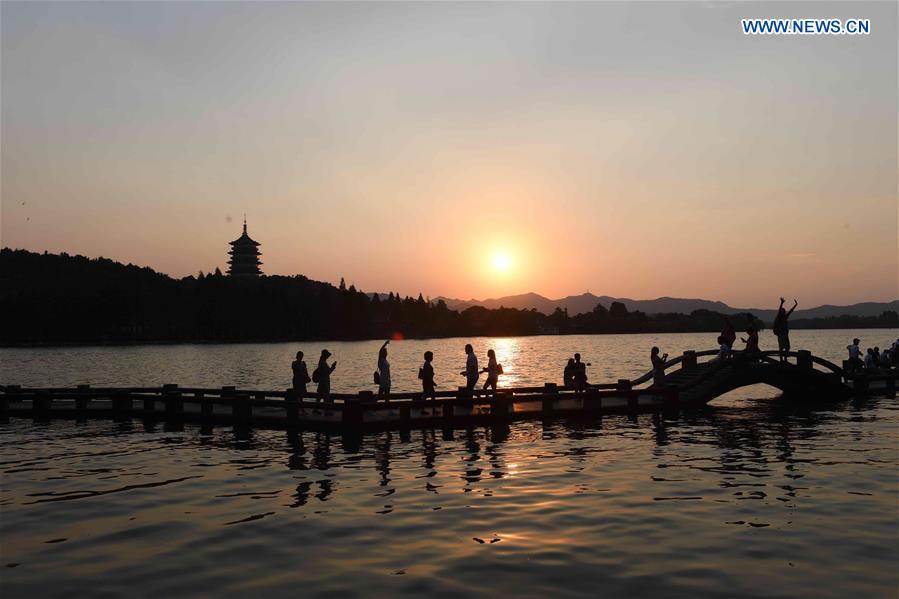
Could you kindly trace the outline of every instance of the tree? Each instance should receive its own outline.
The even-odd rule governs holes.
[[[610,305],[609,312],[610,317],[615,318],[624,318],[628,316],[628,311],[625,305],[621,302],[615,301]]]

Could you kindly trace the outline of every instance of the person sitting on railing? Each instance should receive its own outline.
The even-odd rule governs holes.
[[[772,330],[777,337],[778,343],[778,348],[781,362],[787,362],[787,353],[790,349],[788,319],[798,305],[798,301],[794,299],[794,305],[788,312],[784,308],[785,299],[781,297],[777,314],[773,323]]]
[[[487,353],[488,357],[488,366],[482,372],[487,373],[487,378],[483,388],[485,391],[489,388],[496,392],[498,381],[498,377],[501,373],[501,367],[497,362],[495,352],[493,349],[489,349]]]
[[[292,385],[299,398],[302,398],[306,392],[306,384],[311,381],[308,372],[306,363],[303,360],[304,353],[301,351],[296,352],[296,360],[291,364],[292,372]]]
[[[581,361],[581,355],[578,353],[574,353],[574,379],[573,381],[575,390],[581,392],[585,390],[588,384],[588,379],[586,369],[589,364]]]
[[[719,345],[719,350],[716,358],[720,361],[723,361],[730,357],[731,353],[731,346],[727,344],[725,337],[722,335],[717,338]]]
[[[759,337],[758,332],[752,324],[747,327],[746,332],[749,337],[745,339],[741,337],[741,341],[746,345],[743,351],[746,354],[756,354],[760,353],[759,344]]]
[[[575,388],[575,362],[573,358],[569,358],[567,363],[563,371],[563,387],[568,388]]]
[[[654,346],[651,350],[651,357],[650,355],[653,373],[653,387],[660,387],[664,385],[665,372],[665,365],[668,357],[667,353],[659,355],[660,351],[658,347]]]
[[[419,372],[419,377],[422,382],[422,395],[424,399],[429,397],[433,400],[436,400],[436,385],[434,379],[434,370],[432,365],[433,357],[433,353],[427,350],[424,354],[424,362]]]

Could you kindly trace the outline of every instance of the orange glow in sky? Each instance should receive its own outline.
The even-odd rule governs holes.
[[[781,296],[798,298],[802,306],[893,300],[899,293],[897,192],[897,4],[867,3],[865,16],[877,24],[868,36],[743,36],[737,25],[744,18],[794,17],[790,3],[366,3],[363,9],[348,3],[4,3],[2,7],[2,246],[103,257],[146,266],[177,277],[226,268],[228,243],[238,237],[245,212],[250,236],[261,243],[263,272],[351,284],[365,291],[471,299],[534,292],[553,298],[585,292],[638,299],[668,296],[721,300],[738,307],[768,307]],[[857,18],[852,2],[828,5],[828,17]]]

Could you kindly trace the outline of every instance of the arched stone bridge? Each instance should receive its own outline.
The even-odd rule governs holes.
[[[697,352],[687,352],[665,364],[666,376],[662,388],[676,390],[681,404],[704,404],[730,391],[750,385],[765,384],[778,389],[789,396],[822,399],[843,399],[852,394],[852,388],[844,382],[845,373],[842,368],[807,351],[787,352],[788,358],[794,361],[780,362],[778,351],[767,351],[752,355],[736,352],[724,360],[714,359],[704,362],[699,362],[698,357],[717,355],[716,350]],[[651,371],[630,383],[635,386],[652,381]]]

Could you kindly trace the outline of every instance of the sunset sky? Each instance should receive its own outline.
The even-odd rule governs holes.
[[[897,299],[897,3],[252,3],[248,2],[2,3],[2,21],[2,246],[40,251],[77,253],[145,265],[177,277],[226,267],[228,242],[238,237],[244,212],[268,274],[298,274],[335,283],[342,277],[367,291],[480,298],[532,291],[553,297],[585,292],[640,298],[671,296],[719,299],[736,306],[771,307],[782,294],[807,306]],[[870,18],[869,36],[743,36],[741,17]]]

